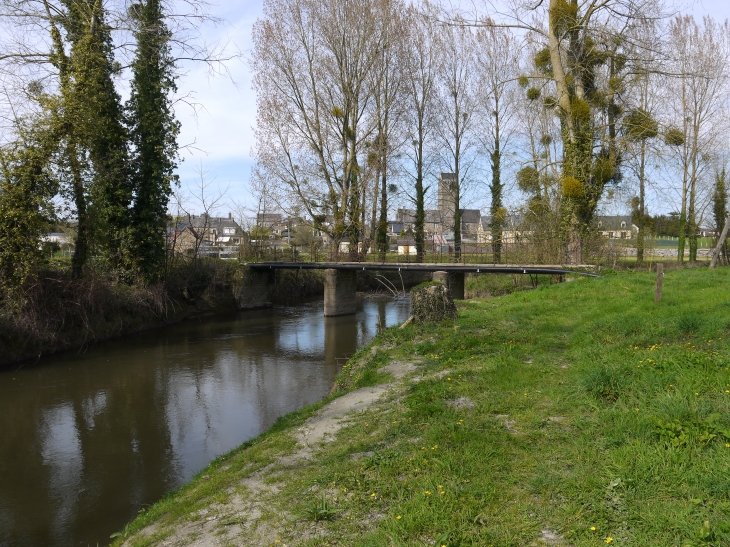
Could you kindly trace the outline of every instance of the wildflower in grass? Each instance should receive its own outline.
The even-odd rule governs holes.
[[[605,542],[608,544],[612,543],[613,539],[613,538],[609,536],[609,538],[608,536],[605,540]]]
[[[726,443],[725,446],[729,448],[730,448],[730,443]]]
[[[397,515],[396,518],[397,520],[401,520],[402,516],[401,518],[401,515]]]
[[[596,527],[595,526],[591,526],[590,529],[592,531],[596,531]]]
[[[429,496],[433,495],[432,494],[432,492],[430,491],[426,491],[425,490],[424,495]]]
[[[376,498],[376,494],[374,493],[372,493],[370,497],[372,498]]]

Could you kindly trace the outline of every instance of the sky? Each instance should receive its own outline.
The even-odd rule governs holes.
[[[228,52],[240,51],[244,56],[225,63],[229,74],[210,76],[206,67],[193,64],[182,67],[185,73],[178,81],[180,97],[192,97],[198,108],[194,109],[184,102],[179,102],[176,107],[176,115],[182,126],[179,142],[184,148],[181,155],[183,159],[178,170],[183,191],[191,193],[197,190],[202,175],[207,185],[209,194],[223,194],[223,198],[219,200],[217,214],[224,214],[240,205],[250,204],[248,185],[253,161],[256,98],[251,86],[251,74],[244,57],[252,48],[251,36],[253,24],[263,15],[263,0],[222,0],[212,6],[211,13],[224,21],[220,25],[207,27],[204,31],[205,41],[228,44]],[[698,18],[709,15],[718,20],[730,19],[730,0],[697,0],[679,4],[679,9]],[[187,204],[195,208],[194,203]]]

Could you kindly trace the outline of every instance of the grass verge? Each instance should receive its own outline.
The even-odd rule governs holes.
[[[376,406],[352,416],[333,441],[317,448],[312,457],[292,467],[270,466],[276,459],[295,450],[294,432],[321,404],[284,418],[271,432],[213,463],[190,485],[150,509],[129,526],[129,534],[151,525],[147,534],[132,535],[128,545],[151,545],[179,530],[182,522],[217,518],[216,536],[222,545],[487,546],[568,545],[579,547],[608,545],[696,547],[730,545],[730,296],[727,291],[730,270],[690,269],[665,274],[663,302],[654,304],[653,274],[625,272],[549,286],[492,299],[465,301],[455,323],[387,330],[350,362],[337,383],[344,390],[385,380],[377,371],[384,364],[403,360],[417,365],[417,372],[396,385]],[[248,495],[240,490],[241,478],[269,465],[272,471],[263,479],[273,487],[258,518],[236,511],[231,497]]]

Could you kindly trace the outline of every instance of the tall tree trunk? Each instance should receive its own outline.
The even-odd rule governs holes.
[[[687,231],[689,242],[689,263],[695,263],[697,259],[697,243],[698,233],[696,207],[696,190],[697,172],[696,159],[694,159],[692,167],[692,175],[690,181],[690,188],[689,205],[687,223]],[[695,158],[697,154],[695,153]]]
[[[379,223],[378,218],[378,203],[380,188],[379,189],[380,172],[378,168],[375,174],[372,199],[371,222],[370,231],[368,241],[368,251],[372,248],[373,250],[377,249],[377,236]]]
[[[415,206],[415,219],[414,232],[417,256],[417,262],[423,262],[425,257],[425,193],[423,183],[423,142],[424,138],[423,117],[423,112],[418,112],[418,136],[416,156]]]
[[[381,175],[380,217],[378,223],[378,245],[382,260],[385,262],[389,248],[387,233],[387,181],[385,166],[383,168]]]
[[[69,160],[72,179],[72,187],[74,203],[76,208],[77,220],[77,232],[75,242],[74,254],[72,258],[72,273],[74,277],[80,277],[88,259],[89,249],[89,224],[84,184],[78,163],[76,145],[72,143],[67,146],[67,155]]]
[[[495,263],[501,263],[502,236],[503,216],[503,203],[502,198],[503,184],[501,181],[501,160],[500,137],[499,119],[498,112],[499,107],[498,102],[495,111],[495,132],[494,149],[490,155],[492,175],[492,182],[490,186],[491,194],[491,205],[490,209],[491,219],[491,229],[493,258]]]
[[[637,242],[637,265],[642,265],[644,260],[645,217],[645,166],[646,144],[646,139],[642,139],[640,147],[639,184],[639,212]]]

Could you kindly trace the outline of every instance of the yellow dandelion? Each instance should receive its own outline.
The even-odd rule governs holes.
[[[397,520],[401,520],[402,516],[401,518],[401,515],[397,515],[396,518]]]
[[[595,526],[591,526],[590,529],[592,531],[596,531],[596,527]]]
[[[609,536],[609,538],[608,536],[605,540],[605,542],[608,544],[612,543],[613,539],[613,538]]]

